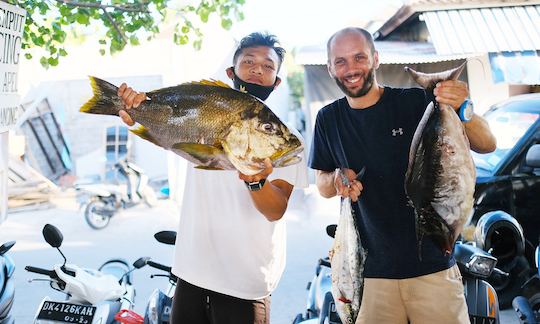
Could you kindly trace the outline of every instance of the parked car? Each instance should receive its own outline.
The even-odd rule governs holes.
[[[501,306],[505,308],[510,306],[513,298],[520,294],[521,286],[534,274],[534,249],[539,244],[540,226],[540,93],[512,97],[491,107],[484,115],[497,139],[497,148],[494,152],[486,154],[472,153],[477,169],[474,212],[471,225],[478,225],[474,237],[479,245],[498,259],[497,267],[507,273],[494,273],[488,280],[497,290]],[[481,224],[477,224],[480,218],[488,212],[491,217],[483,217]]]

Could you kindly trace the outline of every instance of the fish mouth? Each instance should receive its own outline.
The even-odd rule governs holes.
[[[303,152],[304,148],[303,145],[302,145],[295,147],[291,147],[285,150],[276,153],[271,159],[273,161],[273,165],[276,166],[285,166],[293,164],[299,162],[302,158],[300,153]]]

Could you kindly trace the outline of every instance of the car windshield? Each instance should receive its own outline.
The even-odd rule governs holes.
[[[536,121],[539,117],[537,113],[521,112],[513,110],[509,111],[504,109],[499,109],[486,114],[484,117],[489,124],[492,132],[496,138],[497,142],[497,148],[494,152],[486,154],[480,154],[472,152],[473,159],[477,168],[493,173],[494,169],[498,164],[510,151],[518,141]]]

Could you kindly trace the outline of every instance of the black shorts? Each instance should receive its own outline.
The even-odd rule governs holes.
[[[174,297],[171,318],[171,324],[270,324],[270,296],[260,300],[247,300],[238,298],[215,292],[192,285],[183,280],[178,279],[177,285]]]

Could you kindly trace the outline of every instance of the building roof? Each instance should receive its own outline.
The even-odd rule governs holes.
[[[456,55],[493,52],[536,50],[540,49],[540,1],[490,1],[470,0],[466,1],[456,0],[411,0],[397,11],[373,36],[377,39],[383,39],[405,22],[417,17],[425,22],[437,54],[444,55]]]
[[[385,41],[375,41],[375,47],[379,53],[379,60],[381,64],[401,64],[430,63],[463,59],[470,56],[465,54],[451,55],[438,55],[431,43],[419,42]],[[302,65],[325,65],[327,61],[326,45],[320,45],[306,46],[300,48],[295,58],[296,63]]]

